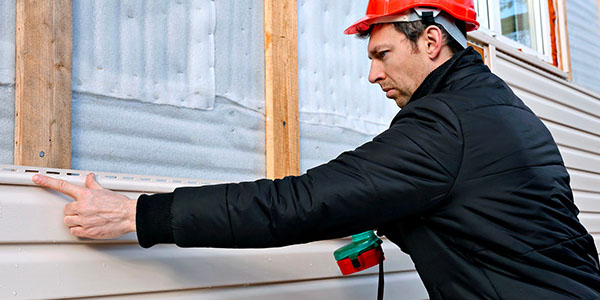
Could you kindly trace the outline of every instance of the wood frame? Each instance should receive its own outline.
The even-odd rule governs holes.
[[[557,26],[556,33],[556,37],[558,52],[558,60],[559,68],[564,72],[568,73],[568,77],[569,81],[573,82],[573,77],[571,65],[570,48],[568,36],[567,12],[566,7],[566,0],[553,0],[555,5],[556,19]]]
[[[297,0],[264,0],[265,34],[265,83],[266,137],[266,155],[267,177],[272,179],[279,178],[289,175],[299,175],[300,171],[299,144],[298,95],[297,30]]]
[[[474,42],[468,41],[467,44],[468,47],[473,47],[474,50],[479,53],[482,58],[483,62],[487,65],[487,60],[488,60],[486,55],[485,46],[480,45]]]
[[[72,0],[50,0],[46,1],[24,0],[16,0],[16,70],[15,93],[15,129],[14,164],[70,169],[71,165],[71,146],[72,40]]]

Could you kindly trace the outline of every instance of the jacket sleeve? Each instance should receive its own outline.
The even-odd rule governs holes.
[[[442,202],[451,189],[461,164],[463,141],[459,120],[447,104],[430,96],[408,105],[397,115],[389,129],[353,151],[345,152],[332,161],[309,170],[301,176],[290,176],[283,179],[180,188],[169,194],[143,195],[139,197],[136,218],[139,243],[145,248],[158,243],[174,243],[183,247],[240,247],[244,248],[281,246],[340,237],[379,227],[384,224],[431,211]]]

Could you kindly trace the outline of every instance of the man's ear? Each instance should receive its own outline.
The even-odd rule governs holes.
[[[422,36],[424,37],[425,41],[425,50],[430,59],[435,60],[440,55],[442,48],[444,44],[443,35],[441,30],[438,26],[430,25],[425,30]]]

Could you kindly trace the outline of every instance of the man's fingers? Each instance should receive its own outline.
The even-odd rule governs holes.
[[[66,216],[71,215],[75,215],[79,214],[79,212],[76,208],[76,204],[80,202],[72,202],[64,206],[64,215]]]
[[[66,216],[64,219],[64,224],[68,226],[68,227],[81,226],[81,217],[79,216]]]
[[[70,227],[70,231],[74,236],[83,237],[85,235],[82,227],[80,226],[76,226],[74,227]]]
[[[85,183],[88,188],[97,190],[102,189],[103,189],[101,185],[96,181],[96,178],[94,173],[89,173],[86,178],[86,182]]]
[[[52,178],[47,176],[39,175],[33,175],[33,182],[42,186],[53,189],[68,195],[77,200],[78,197],[84,189],[84,188],[67,182],[63,180]]]

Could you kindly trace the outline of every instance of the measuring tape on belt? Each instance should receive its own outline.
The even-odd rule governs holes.
[[[352,243],[344,246],[338,249],[334,252],[334,256],[343,275],[349,275],[369,268],[379,264],[379,270],[378,289],[377,300],[383,300],[384,277],[383,262],[385,259],[381,245],[383,241],[377,237],[373,231],[366,231],[352,236]]]

